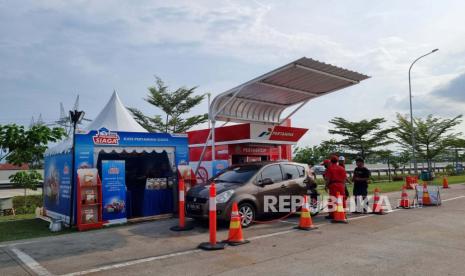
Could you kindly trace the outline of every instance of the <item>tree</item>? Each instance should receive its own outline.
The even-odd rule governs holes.
[[[303,148],[297,147],[295,148],[293,161],[296,162],[310,164],[315,164],[319,163],[320,158],[318,146],[316,146],[310,147],[308,146]]]
[[[38,185],[42,179],[42,175],[38,172],[35,170],[32,170],[28,171],[21,171],[9,176],[10,181],[14,184],[14,186],[20,187],[24,189],[24,207],[26,210],[27,206],[27,189],[36,190]]]
[[[419,157],[426,161],[430,170],[431,168],[433,159],[445,151],[451,144],[462,133],[453,133],[452,131],[455,126],[461,123],[462,114],[450,119],[442,119],[438,117],[433,117],[433,115],[428,115],[426,119],[416,118],[414,120],[413,130],[415,134],[415,150]],[[397,141],[403,148],[411,150],[412,148],[412,127],[408,118],[397,113],[397,123],[396,133]]]
[[[392,157],[392,165],[394,169],[394,174],[397,174],[397,170],[401,167],[405,169],[408,163],[409,165],[411,160],[410,156],[410,152],[406,150],[403,151],[393,156]]]
[[[391,181],[391,166],[393,162],[393,152],[390,150],[381,150],[377,152],[377,154],[383,161],[384,163],[385,161],[388,167],[388,180]]]
[[[35,168],[39,167],[43,159],[43,155],[49,142],[56,142],[66,135],[64,128],[50,128],[42,124],[34,125],[27,129],[23,126],[19,126],[15,124],[10,124],[8,125],[0,125],[0,151],[6,152],[0,159],[0,161],[4,159],[8,162],[19,166],[26,163],[29,164],[30,168]],[[25,196],[28,188],[35,189],[37,185],[42,178],[40,174],[35,170],[31,170],[27,172],[23,171],[18,172],[10,177],[11,182],[16,186],[21,187],[25,189]],[[26,198],[25,200],[25,209],[26,207]]]
[[[450,149],[453,153],[454,157],[455,166],[458,166],[458,162],[463,160],[464,154],[461,155],[463,156],[460,156],[459,151],[465,149],[465,139],[459,138],[455,138],[457,139],[451,139],[448,143],[448,145]]]
[[[181,133],[185,132],[194,126],[206,122],[208,119],[208,114],[199,115],[183,118],[183,115],[187,114],[194,107],[201,103],[204,99],[206,95],[193,95],[197,87],[188,88],[184,87],[171,91],[159,77],[156,77],[156,85],[148,88],[149,92],[148,97],[144,100],[164,112],[164,116],[158,115],[152,117],[144,115],[141,111],[135,108],[129,108],[136,120],[145,128],[151,132],[162,132]]]
[[[296,147],[294,151],[294,157],[293,159],[295,162],[304,163],[318,164],[323,160],[328,158],[332,154],[338,153],[341,154],[340,148],[336,147],[334,139],[329,141],[323,141],[320,145],[311,147],[308,146],[303,148]]]
[[[45,151],[49,142],[55,142],[61,139],[66,134],[63,128],[50,128],[42,124],[34,125],[27,129],[25,127],[14,124],[10,124],[8,125],[0,125],[0,149],[6,153],[1,157],[0,162],[4,159],[10,163],[20,166],[25,163],[29,164],[32,168],[40,166]]]
[[[334,141],[335,144],[341,147],[350,154],[357,155],[365,159],[369,156],[377,151],[381,147],[391,144],[393,142],[389,135],[395,130],[392,128],[382,128],[381,125],[386,122],[384,118],[377,118],[370,120],[364,120],[352,122],[340,117],[336,117],[329,121],[335,127],[329,130],[329,133],[335,135],[339,135],[343,137],[340,141]]]

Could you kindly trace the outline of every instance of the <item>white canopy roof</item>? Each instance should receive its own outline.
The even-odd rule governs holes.
[[[96,118],[85,129],[86,131],[97,130],[104,127],[112,131],[139,132],[149,132],[139,124],[134,119],[129,112],[122,103],[117,93],[115,91],[112,96],[108,102]],[[45,153],[45,155],[51,155],[69,152],[72,146],[72,139],[69,138],[48,149]]]
[[[220,94],[215,97],[210,107],[210,117],[213,121],[252,122],[271,124],[280,124],[286,119],[291,116],[311,99],[357,84],[361,81],[370,77],[362,74],[304,57]],[[285,109],[295,105],[297,107],[285,118],[281,118],[281,115]]]
[[[136,122],[129,112],[122,103],[118,95],[115,91],[110,99],[103,109],[95,119],[86,128],[86,130],[97,130],[104,127],[112,131],[139,132],[149,132],[140,125],[140,124]]]

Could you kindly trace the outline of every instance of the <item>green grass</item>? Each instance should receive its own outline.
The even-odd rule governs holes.
[[[48,227],[49,227],[49,223],[40,219],[31,218],[23,219],[19,219],[20,216],[18,214],[18,219],[14,219],[7,220],[6,217],[0,217],[0,242],[16,240],[58,235],[72,232],[74,230],[65,229],[60,232],[51,232]]]
[[[405,184],[405,181],[396,181],[394,182],[379,182],[371,183],[369,184],[368,193],[371,194],[375,191],[373,190],[378,187],[380,190],[380,192],[386,193],[388,192],[401,191],[402,186]],[[449,176],[448,179],[449,184],[454,184],[465,183],[465,175],[460,175],[458,176]],[[434,179],[434,184],[442,185],[442,177],[436,177],[435,181]],[[348,185],[348,189],[350,193],[351,195],[352,193],[352,185]],[[322,187],[318,189],[322,194],[326,194],[326,193]]]
[[[35,214],[20,214],[15,216],[11,215],[5,216],[0,216],[0,223],[5,222],[16,221],[18,220],[33,219],[35,218]]]

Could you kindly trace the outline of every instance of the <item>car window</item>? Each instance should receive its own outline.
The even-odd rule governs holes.
[[[296,166],[298,170],[299,174],[299,177],[304,177],[305,175],[305,168],[301,166]]]
[[[298,172],[297,166],[289,164],[283,164],[283,171],[284,179],[287,180],[295,179],[299,178],[299,170]]]
[[[248,181],[257,173],[260,168],[259,166],[251,165],[249,166],[243,166],[231,167],[224,170],[218,174],[213,178],[212,177],[212,181],[220,183],[221,182],[238,183],[242,184],[247,182]]]
[[[279,165],[272,165],[263,169],[262,174],[262,180],[266,178],[270,178],[274,183],[280,182],[283,180],[282,175],[281,169]]]

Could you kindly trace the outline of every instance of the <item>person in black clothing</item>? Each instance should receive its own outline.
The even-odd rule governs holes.
[[[360,157],[356,159],[356,168],[354,169],[353,178],[352,178],[354,185],[353,190],[353,194],[355,198],[356,210],[354,213],[360,213],[361,207],[363,208],[363,212],[365,213],[367,212],[366,199],[367,197],[368,181],[372,173],[364,166],[364,160]],[[363,206],[359,205],[363,204]]]

